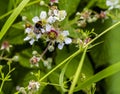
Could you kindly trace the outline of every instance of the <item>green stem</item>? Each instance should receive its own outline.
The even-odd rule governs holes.
[[[0,93],[2,93],[2,90],[5,80],[2,80],[2,82],[0,88]]]
[[[71,86],[68,94],[73,94],[75,86],[79,78],[79,76],[81,72],[84,61],[86,52],[87,50],[87,46],[84,51],[80,61],[77,69],[75,75]]]
[[[38,81],[41,82],[43,80],[53,72],[63,65],[65,63],[70,59],[74,57],[80,53],[82,51],[80,49],[73,54],[63,61],[58,65],[49,72]]]
[[[106,33],[110,30],[114,28],[115,27],[120,24],[120,21],[116,23],[110,27],[105,30],[97,36],[92,40],[85,45],[85,47],[86,47],[92,43],[100,37]]]
[[[7,79],[10,73],[16,69],[14,68],[11,70],[10,70],[2,81],[0,88],[0,93],[2,93],[2,89],[4,84],[6,80],[9,80]]]

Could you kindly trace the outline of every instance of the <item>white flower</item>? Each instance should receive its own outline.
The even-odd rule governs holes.
[[[39,63],[38,62],[40,61],[40,57],[33,56],[30,60],[31,67],[35,66],[38,67],[39,67]]]
[[[62,10],[54,13],[55,15],[55,19],[59,21],[63,21],[65,18],[67,14],[65,10]]]
[[[58,35],[57,42],[59,43],[58,46],[59,49],[62,49],[65,44],[69,44],[72,43],[72,39],[68,37],[69,33],[68,31],[64,31],[62,32]]]
[[[38,40],[41,36],[41,34],[37,34],[37,35],[34,33],[32,28],[27,28],[25,29],[25,33],[27,33],[27,35],[25,39],[24,37],[24,41],[28,41],[29,39],[29,43],[32,45],[35,41],[39,41]]]
[[[40,86],[39,82],[36,82],[32,80],[33,81],[30,81],[28,86],[28,90],[37,91],[40,87]]]
[[[47,15],[46,11],[41,11],[40,16],[41,17],[36,16],[32,18],[32,20],[35,24],[36,23],[39,21],[46,21]]]
[[[120,0],[107,0],[106,3],[107,6],[109,6],[109,10],[113,9],[114,8],[120,8],[119,1]]]

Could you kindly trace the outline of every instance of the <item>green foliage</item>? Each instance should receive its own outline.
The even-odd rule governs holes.
[[[120,45],[120,31],[119,10],[115,9],[110,10],[106,4],[106,0],[83,0],[85,1],[77,0],[72,1],[68,0],[59,0],[59,3],[54,5],[57,5],[59,10],[66,10],[67,14],[66,18],[58,24],[59,21],[53,24],[51,23],[50,25],[55,28],[59,31],[68,30],[70,34],[68,37],[72,39],[72,44],[68,45],[65,44],[62,50],[58,49],[59,42],[55,43],[55,39],[49,39],[48,34],[49,34],[47,31],[45,36],[44,36],[32,45],[31,45],[24,41],[25,36],[29,36],[25,32],[26,23],[30,23],[31,29],[35,29],[34,23],[32,22],[32,18],[36,16],[40,16],[41,11],[48,11],[53,8],[49,5],[49,0],[43,0],[46,4],[40,7],[40,0],[20,0],[14,1],[16,0],[10,0],[9,2],[5,0],[6,1],[0,1],[0,25],[1,29],[0,36],[0,40],[1,45],[0,50],[0,94],[19,94],[20,91],[16,92],[16,86],[25,87],[27,94],[30,90],[28,88],[30,81],[40,82],[40,87],[35,94],[66,94],[64,93],[73,94],[83,94],[80,92],[84,92],[86,94],[97,94],[97,93],[101,94],[105,93],[106,94],[120,94],[120,80],[119,82],[120,74],[120,49],[119,51]],[[49,51],[49,46],[54,46],[54,51],[52,52]],[[5,42],[5,47],[7,48],[2,49],[2,41],[4,44],[4,41],[8,41],[10,43]],[[93,14],[89,15],[89,12],[85,12],[88,10],[94,10]],[[102,83],[106,86],[103,88],[105,92],[100,88]],[[82,22],[83,20],[82,27],[79,26],[78,22]],[[38,66],[31,67],[31,64],[35,65],[37,61]],[[104,9],[107,14],[100,14]],[[46,68],[45,64],[45,63],[52,66]],[[93,19],[94,17],[94,12],[95,12],[97,19]],[[52,63],[47,59],[52,57]],[[12,58],[16,56],[20,57],[15,59]],[[28,18],[22,20],[23,16]],[[83,19],[81,16],[83,12]],[[86,22],[84,24],[84,18]],[[104,80],[104,84],[101,80]],[[81,13],[76,13],[79,11]]]

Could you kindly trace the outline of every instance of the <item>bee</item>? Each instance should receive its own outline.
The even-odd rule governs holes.
[[[38,21],[34,26],[34,28],[33,32],[36,34],[42,33],[41,32],[42,27],[43,29],[42,21]]]

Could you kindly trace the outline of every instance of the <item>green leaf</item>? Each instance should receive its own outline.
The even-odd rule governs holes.
[[[116,73],[120,71],[120,62],[119,62],[115,64],[114,64],[103,70],[99,72],[90,78],[83,82],[80,86],[76,87],[76,91],[78,87],[82,89],[83,88],[85,88],[93,83],[95,83],[103,79]]]
[[[31,52],[32,54],[31,49],[27,49],[29,50],[25,50],[18,54],[19,56],[19,62],[21,66],[22,64],[22,66],[30,68],[30,59],[32,56]]]
[[[37,4],[26,7],[21,13],[21,16],[26,16],[28,21],[32,22],[32,18],[35,16],[39,16],[38,17],[40,16],[40,12],[43,11],[47,11],[47,8],[46,7],[42,7],[39,5],[35,5]]]
[[[11,45],[12,44],[16,44],[15,45],[19,44],[23,44],[24,42],[25,35],[23,30],[11,28],[10,29],[9,31],[11,32],[8,32],[5,38],[5,40],[9,41]],[[19,27],[20,27],[20,26],[19,25]],[[18,42],[18,40],[19,40],[19,41]]]
[[[25,23],[21,21],[21,22],[16,23],[12,25],[12,27],[18,29],[22,29],[23,31]]]
[[[107,8],[106,4],[106,0],[96,0],[97,2],[96,3],[99,8],[106,9]]]
[[[17,17],[20,13],[22,10],[30,0],[23,0],[14,11],[8,19],[2,28],[0,34],[0,41],[2,39],[5,34],[12,24]]]
[[[68,0],[59,0],[59,8],[62,10],[66,10],[68,16],[69,16],[74,13],[75,13],[78,6],[81,0],[76,0],[72,1]]]

